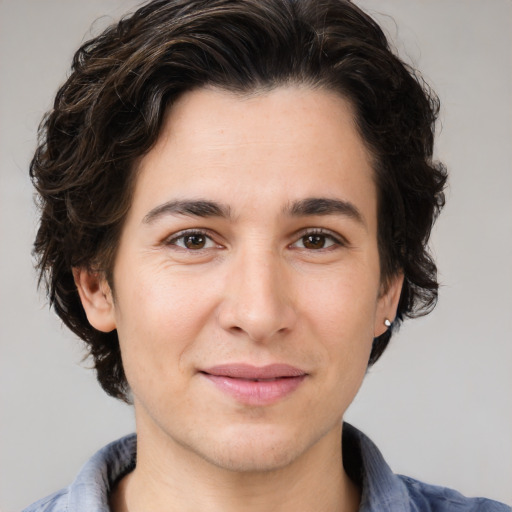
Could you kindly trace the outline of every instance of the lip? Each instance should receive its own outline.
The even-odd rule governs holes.
[[[200,371],[203,376],[218,388],[222,392],[234,398],[239,402],[255,406],[272,404],[284,398],[294,392],[308,375],[304,370],[285,364],[274,364],[258,367],[242,363],[217,365]]]

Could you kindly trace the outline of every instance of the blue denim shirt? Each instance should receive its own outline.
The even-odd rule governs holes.
[[[429,485],[416,480],[393,473],[374,444],[362,433],[350,425],[344,423],[343,440],[344,465],[348,474],[362,488],[362,497],[359,512],[512,512],[512,508],[498,502],[482,498],[466,498],[456,491],[442,487]],[[136,435],[131,435],[110,444],[98,452],[85,464],[72,484],[48,497],[40,500],[27,508],[22,512],[109,512],[108,495],[116,482],[135,467],[136,455]]]

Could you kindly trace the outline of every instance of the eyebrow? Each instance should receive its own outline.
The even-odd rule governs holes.
[[[343,200],[328,198],[316,198],[306,198],[292,203],[285,208],[285,213],[294,217],[322,215],[333,215],[340,214],[348,217],[356,221],[364,226],[366,226],[363,216],[360,211],[353,203]]]
[[[165,215],[183,215],[201,217],[216,217],[231,218],[231,212],[229,206],[220,204],[214,201],[202,200],[172,200],[153,208],[143,219],[143,223],[151,223],[155,221],[159,218]]]
[[[181,215],[201,217],[203,218],[212,217],[231,218],[231,208],[227,205],[208,200],[198,199],[200,200],[172,200],[162,204],[152,209],[143,219],[143,223],[149,224],[166,215]],[[295,201],[286,206],[283,210],[283,214],[294,217],[338,215],[343,215],[355,220],[364,226],[366,226],[363,216],[357,207],[348,201],[330,198],[317,198],[313,197]]]

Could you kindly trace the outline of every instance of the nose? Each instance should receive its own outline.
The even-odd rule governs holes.
[[[285,267],[286,263],[270,250],[256,250],[241,252],[231,263],[223,300],[219,308],[218,317],[222,328],[238,335],[244,335],[253,341],[263,343],[271,340],[290,331],[296,323],[297,315],[294,305],[293,283],[289,272]]]

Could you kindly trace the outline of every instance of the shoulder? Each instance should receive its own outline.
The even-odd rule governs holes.
[[[75,479],[68,487],[57,492],[30,505],[23,512],[104,512],[109,511],[108,502],[108,496],[110,490],[122,476],[134,469],[136,462],[136,435],[130,435],[112,443],[101,449],[86,462]]]
[[[382,454],[372,441],[360,431],[344,422],[342,441],[343,445],[343,460],[346,471],[352,479],[360,485],[362,492],[360,512],[512,512],[512,508],[502,503],[482,498],[469,498],[454,490],[448,488],[427,484],[409,477],[395,474],[383,458]]]
[[[415,504],[413,510],[419,512],[512,512],[512,508],[502,503],[484,498],[469,498],[454,490],[449,488],[427,484],[409,477],[398,475],[406,487],[410,498],[411,504]]]
[[[21,512],[68,512],[68,489],[63,489],[56,492],[51,495],[37,501],[26,508]]]

